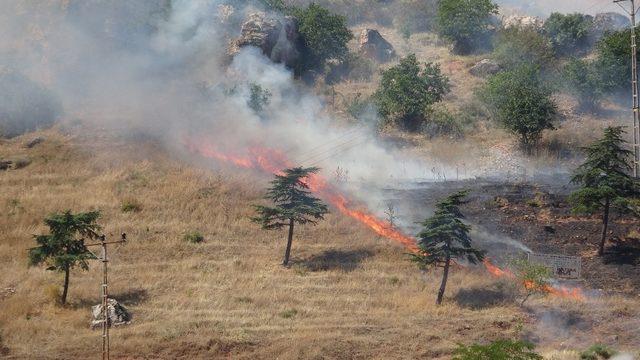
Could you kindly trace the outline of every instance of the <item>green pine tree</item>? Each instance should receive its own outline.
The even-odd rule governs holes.
[[[324,215],[328,213],[327,206],[319,199],[311,196],[308,185],[305,180],[309,175],[318,172],[319,168],[313,167],[307,168],[298,167],[284,170],[282,175],[276,175],[265,197],[275,203],[274,208],[260,205],[255,206],[258,215],[251,220],[262,225],[263,229],[270,230],[288,227],[288,239],[283,264],[284,266],[288,265],[295,224],[316,224],[320,220],[324,219]]]
[[[423,229],[418,235],[418,246],[421,251],[417,254],[411,254],[411,260],[417,263],[422,270],[433,267],[443,267],[443,275],[441,284],[438,294],[436,304],[441,304],[446,287],[451,261],[455,259],[464,259],[474,264],[484,259],[484,252],[473,248],[471,239],[469,235],[470,227],[462,222],[463,215],[459,208],[467,194],[466,190],[452,194],[437,204],[435,214],[423,222]]]
[[[87,248],[84,243],[84,238],[97,239],[100,227],[96,222],[100,215],[98,211],[74,214],[69,211],[65,212],[51,215],[43,220],[49,228],[49,235],[38,235],[34,237],[39,246],[29,250],[29,262],[32,267],[43,263],[48,264],[47,270],[64,272],[64,282],[61,303],[66,304],[69,282],[69,274],[71,269],[78,266],[84,270],[88,270],[88,260],[97,259]]]
[[[626,143],[623,137],[624,131],[622,127],[609,127],[604,130],[604,137],[584,149],[587,154],[587,159],[575,172],[571,182],[581,185],[580,189],[572,193],[570,199],[573,204],[573,212],[591,214],[602,211],[602,229],[598,255],[603,256],[609,220],[610,211],[612,207],[624,210],[628,208],[630,199],[638,195],[638,182],[629,175],[632,169],[629,158],[633,153],[624,147]]]

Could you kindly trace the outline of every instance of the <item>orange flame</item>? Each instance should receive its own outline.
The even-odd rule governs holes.
[[[389,227],[387,223],[368,212],[352,208],[347,198],[331,185],[321,175],[313,174],[306,179],[307,184],[312,192],[316,193],[334,206],[342,213],[364,224],[379,235],[397,242],[413,252],[420,251],[414,238],[410,237],[395,229]],[[254,147],[249,149],[249,156],[241,156],[225,154],[218,151],[206,141],[193,141],[185,140],[186,146],[190,151],[206,157],[230,163],[243,168],[257,169],[274,174],[279,174],[283,169],[293,166],[283,153],[277,150]],[[579,300],[586,299],[580,288],[571,288],[560,286],[546,286],[544,291],[557,296]],[[482,262],[488,272],[497,277],[503,277],[514,278],[515,276],[512,272],[506,269],[501,269],[486,259]],[[525,283],[524,286],[528,288],[534,285]]]

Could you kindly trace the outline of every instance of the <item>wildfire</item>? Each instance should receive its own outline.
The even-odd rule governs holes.
[[[329,184],[326,179],[319,175],[313,174],[305,180],[310,190],[317,194],[335,207],[343,214],[355,219],[368,227],[379,235],[397,242],[413,252],[419,251],[415,239],[391,227],[385,222],[369,212],[351,207],[347,198],[334,187]],[[279,174],[285,168],[294,166],[281,151],[256,147],[249,148],[247,155],[237,155],[227,154],[217,151],[209,142],[192,139],[186,139],[185,144],[190,151],[206,157],[233,164],[243,168],[255,169],[274,174]],[[571,288],[560,286],[546,286],[544,290],[549,293],[557,296],[584,301],[585,297],[580,288]],[[482,262],[488,272],[497,277],[505,277],[514,278],[515,276],[512,272],[506,269],[501,269],[486,259]],[[534,285],[525,283],[526,288]]]

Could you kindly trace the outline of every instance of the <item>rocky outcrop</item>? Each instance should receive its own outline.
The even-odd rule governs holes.
[[[501,70],[500,66],[496,63],[489,59],[484,59],[472,66],[469,71],[472,75],[480,77],[484,77],[496,74]]]
[[[382,36],[376,29],[365,29],[360,33],[359,42],[359,50],[362,55],[370,59],[380,62],[388,62],[396,57],[396,53],[392,45],[385,39]]]
[[[292,68],[298,60],[300,52],[299,49],[299,35],[295,19],[291,17],[285,17],[281,20],[263,13],[259,12],[248,15],[247,19],[242,25],[241,33],[240,37],[231,44],[229,53],[233,56],[243,47],[250,46],[260,48],[264,54],[274,62],[279,63],[283,63]]]
[[[503,28],[507,29],[515,27],[520,28],[525,28],[540,31],[544,25],[544,21],[540,18],[534,16],[516,15],[513,15],[503,18],[502,23]]]
[[[119,303],[114,299],[108,299],[107,312],[108,310],[108,326],[117,326],[122,325],[129,324],[131,320],[131,315],[126,308]],[[91,328],[93,329],[102,327],[104,317],[103,316],[103,304],[92,306],[91,310],[92,314]]]

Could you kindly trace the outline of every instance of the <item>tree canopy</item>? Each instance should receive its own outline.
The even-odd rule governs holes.
[[[69,272],[72,268],[79,267],[84,270],[88,270],[88,260],[96,258],[87,248],[84,242],[85,238],[93,239],[97,238],[100,227],[97,223],[100,213],[96,211],[92,212],[73,214],[69,211],[51,215],[43,220],[49,228],[49,234],[34,236],[38,246],[29,250],[29,264],[35,266],[45,262],[48,266],[47,270],[65,272],[64,288],[60,303],[65,304],[67,296],[69,279]]]
[[[628,208],[630,199],[638,195],[638,182],[630,174],[632,167],[629,160],[633,153],[625,147],[625,142],[623,138],[624,131],[623,127],[609,127],[604,130],[604,134],[602,138],[584,149],[587,157],[584,163],[576,170],[572,179],[573,183],[580,185],[579,189],[572,193],[570,198],[573,204],[573,210],[578,213],[592,214],[603,210],[603,226],[601,240],[598,253],[603,255],[609,218],[609,208],[614,207],[624,210]]]
[[[564,14],[553,12],[545,22],[544,26],[544,30],[551,40],[556,53],[563,55],[571,55],[579,53],[589,48],[589,37],[593,24],[593,17],[588,15],[578,13],[568,14]]]
[[[294,8],[293,13],[298,22],[298,29],[304,44],[304,50],[302,56],[302,71],[310,70],[314,70],[322,72],[325,64],[328,60],[335,59],[340,61],[344,61],[348,53],[347,44],[354,36],[347,26],[345,17],[339,15],[333,14],[325,8],[315,3],[311,3],[307,8]]]
[[[312,167],[307,168],[297,167],[284,170],[282,174],[275,175],[275,180],[271,181],[271,186],[267,191],[265,198],[275,203],[272,207],[259,205],[255,206],[257,216],[251,220],[261,225],[263,229],[270,230],[290,227],[283,265],[288,264],[293,236],[294,224],[317,224],[328,212],[327,206],[319,199],[310,194],[308,182],[308,177],[317,172],[320,168]]]
[[[414,131],[418,129],[420,124],[426,119],[430,106],[439,101],[450,91],[449,79],[441,73],[439,65],[431,63],[421,65],[413,53],[400,60],[399,64],[390,68],[382,73],[382,78],[374,97],[380,113],[387,121],[395,122],[407,129]]]
[[[554,128],[553,122],[557,114],[557,105],[551,97],[553,90],[541,82],[539,71],[536,67],[525,65],[518,68],[500,73],[490,78],[480,93],[480,98],[486,103],[498,122],[503,125],[506,129],[519,136],[521,144],[528,152],[538,142],[544,130]]]
[[[451,261],[457,259],[465,260],[474,264],[484,259],[484,252],[472,247],[472,240],[469,235],[470,226],[462,222],[463,215],[459,207],[467,195],[467,191],[460,191],[449,196],[437,204],[435,214],[422,223],[423,229],[418,235],[418,244],[419,252],[411,255],[411,260],[417,264],[419,268],[424,269],[439,267],[444,268],[442,281],[436,303],[441,304],[444,294]]]
[[[609,91],[613,91],[621,89],[626,89],[631,87],[631,54],[630,45],[631,29],[614,32],[607,34],[596,44],[597,54],[596,64],[600,75],[600,80],[604,89]],[[640,29],[636,28],[636,35],[640,40]]]
[[[490,0],[440,0],[438,4],[437,17],[438,30],[441,36],[453,43],[454,47],[454,52],[461,54],[467,54],[487,43],[490,31],[491,16],[498,13],[498,6]]]

